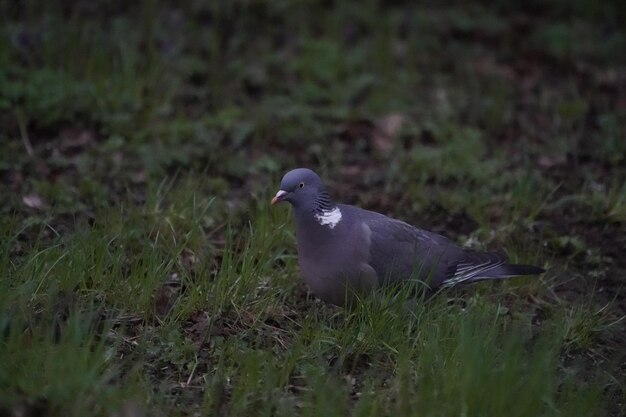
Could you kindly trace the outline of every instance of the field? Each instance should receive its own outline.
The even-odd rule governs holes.
[[[157,2],[86,1],[52,2],[0,0],[0,416],[495,416],[626,416],[626,109],[626,8],[621,1],[432,2],[428,6],[399,1],[225,1]],[[546,267],[544,275],[483,283],[447,291],[407,312],[401,302],[388,305],[367,298],[351,312],[319,302],[300,279],[290,207],[268,205],[285,171],[300,166],[312,167],[323,177],[336,200],[378,211],[445,235],[471,249],[505,250],[511,260]]]

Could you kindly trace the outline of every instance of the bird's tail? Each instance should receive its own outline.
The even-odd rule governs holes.
[[[475,277],[469,282],[474,282],[484,280],[489,280],[504,279],[524,275],[534,275],[546,272],[543,268],[531,265],[515,264],[502,264]]]

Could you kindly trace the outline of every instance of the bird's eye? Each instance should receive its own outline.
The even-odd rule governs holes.
[[[299,184],[299,188],[303,188],[304,187],[304,183],[302,182],[300,183]]]

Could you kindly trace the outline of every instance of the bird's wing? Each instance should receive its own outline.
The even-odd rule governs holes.
[[[445,271],[443,280],[441,283],[441,288],[449,288],[456,285],[484,279],[488,279],[497,275],[498,268],[506,263],[506,258],[498,253],[483,253],[468,251],[464,251],[463,256],[450,264]]]
[[[432,286],[438,286],[444,277],[444,273],[449,266],[450,260],[463,251],[448,239],[442,236],[416,228],[404,222],[377,213],[364,210],[360,210],[360,219],[370,232],[370,264],[376,272],[381,283],[387,283],[415,279],[426,282]]]

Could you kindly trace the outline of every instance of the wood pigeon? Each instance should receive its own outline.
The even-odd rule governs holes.
[[[310,169],[298,168],[286,173],[281,182],[280,189],[272,200],[272,205],[286,200],[292,205],[295,219],[299,267],[304,280],[318,297],[326,302],[342,306],[351,305],[356,298],[367,295],[382,286],[397,284],[407,281],[420,282],[430,291],[483,280],[501,279],[522,275],[541,274],[545,269],[529,265],[509,264],[504,256],[491,252],[476,252],[461,248],[446,237],[414,227],[402,221],[350,205],[338,204],[332,200],[318,175]]]

